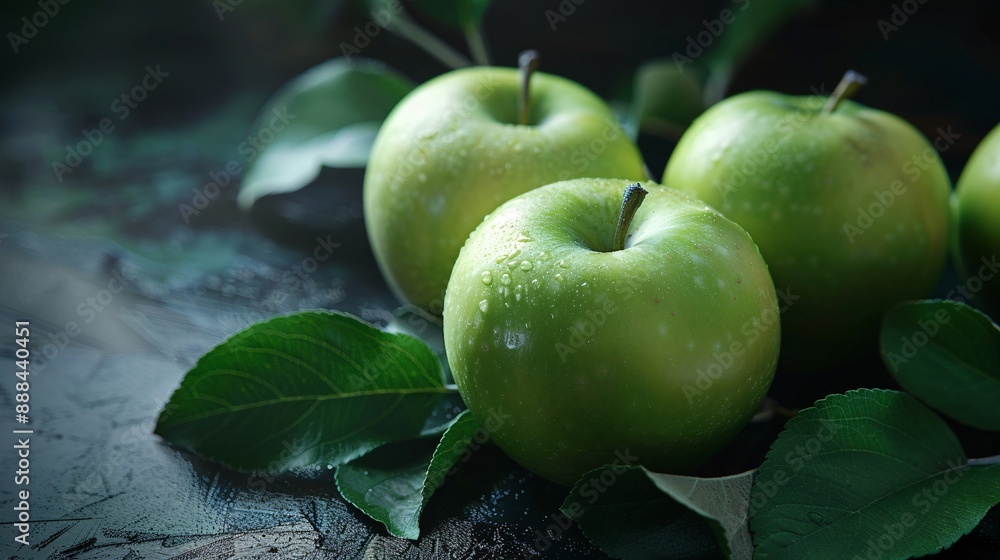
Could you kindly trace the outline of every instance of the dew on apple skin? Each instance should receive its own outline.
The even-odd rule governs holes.
[[[562,274],[557,273],[554,276],[555,279],[560,282],[564,282],[566,280],[565,279]]]
[[[488,300],[484,299],[479,302],[479,306],[480,310],[484,313],[488,311]]]
[[[481,272],[481,280],[483,284],[488,286],[492,284],[492,274],[489,270]]]
[[[569,263],[567,263],[565,259],[563,259],[559,261],[558,266],[562,268],[569,268]]]
[[[520,263],[519,268],[523,271],[528,271],[532,269],[534,265],[529,261],[525,260]]]
[[[510,285],[511,281],[511,277],[509,274],[505,273],[501,275],[501,283],[505,286]]]

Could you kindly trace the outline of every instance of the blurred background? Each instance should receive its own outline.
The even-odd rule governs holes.
[[[51,491],[38,493],[38,545],[21,558],[71,552],[81,557],[123,557],[131,553],[250,550],[294,557],[427,556],[440,545],[470,555],[517,550],[562,502],[560,491],[522,472],[494,451],[483,451],[457,487],[466,489],[438,501],[426,524],[436,529],[421,543],[398,541],[341,502],[324,477],[273,480],[260,491],[248,479],[161,446],[151,432],[156,413],[197,357],[235,331],[270,315],[317,307],[345,310],[383,327],[399,305],[386,289],[369,251],[360,211],[363,168],[356,161],[325,168],[298,191],[258,199],[250,212],[239,209],[236,194],[258,155],[246,148],[257,114],[284,85],[310,68],[342,54],[379,60],[416,85],[451,68],[403,36],[427,31],[463,57],[472,58],[462,26],[440,16],[440,2],[402,1],[406,14],[386,29],[372,23],[389,2],[335,0],[180,0],[149,2],[114,0],[8,0],[0,8],[5,43],[0,52],[0,320],[31,320],[37,352],[32,398],[39,435],[38,469]],[[704,105],[724,95],[760,88],[805,95],[814,89],[831,91],[847,68],[870,78],[855,100],[902,116],[931,139],[946,129],[958,138],[941,156],[954,181],[981,138],[1000,121],[1000,7],[994,0],[755,0],[712,2],[614,0],[509,0],[486,5],[478,31],[493,64],[513,66],[520,50],[539,49],[543,70],[577,80],[612,102],[636,135],[653,178],[659,178],[679,134]],[[950,557],[987,557],[998,543],[995,513]],[[602,557],[573,531],[550,551],[551,557]],[[731,453],[725,470],[756,467],[767,447],[749,443]],[[652,59],[672,63],[675,55],[689,57],[683,76],[639,72]],[[725,9],[745,13],[748,23],[729,27],[698,46]],[[802,406],[838,387],[835,383],[789,395],[786,406]],[[758,427],[760,441],[773,437],[780,425]],[[879,375],[864,368],[852,370],[857,380]],[[13,404],[9,386],[1,386],[2,403]],[[5,481],[0,498],[6,504],[14,491]],[[331,258],[309,262],[321,247]],[[0,339],[5,357],[13,340]]]

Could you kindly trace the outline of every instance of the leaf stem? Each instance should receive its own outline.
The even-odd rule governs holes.
[[[459,390],[456,384],[446,384],[443,386],[445,390],[456,393],[460,391]]]
[[[451,69],[456,69],[471,66],[471,61],[432,33],[405,17],[395,17],[385,26],[391,31],[413,43]]]
[[[868,82],[867,78],[854,70],[848,70],[844,75],[822,109],[822,114],[831,114],[839,105],[843,100],[851,97]]]
[[[992,465],[1000,465],[1000,455],[995,455],[995,456],[980,458],[974,458],[968,459],[968,463],[971,467],[971,465],[981,466]]]
[[[648,192],[638,183],[634,183],[627,186],[624,191],[622,204],[611,251],[618,251],[625,249],[625,241],[629,227],[635,214]]]
[[[463,30],[473,60],[478,65],[491,65],[489,53],[483,33],[478,24],[471,23],[464,26]]]
[[[530,107],[530,83],[532,75],[537,69],[540,63],[538,51],[532,50],[526,50],[519,55],[518,62],[520,73],[520,80],[521,86],[519,100],[519,123],[522,125],[527,125],[529,121]]]

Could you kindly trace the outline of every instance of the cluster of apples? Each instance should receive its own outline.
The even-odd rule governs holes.
[[[639,150],[620,128],[605,101],[576,83],[534,70],[537,58],[526,52],[519,69],[483,67],[450,72],[417,88],[393,110],[377,136],[364,183],[365,222],[377,261],[392,290],[402,300],[443,316],[446,354],[460,392],[477,419],[500,418],[490,435],[506,453],[531,471],[567,486],[588,470],[625,456],[654,470],[677,472],[698,466],[729,442],[752,416],[770,386],[779,358],[791,368],[818,369],[863,351],[873,341],[882,313],[898,301],[927,296],[939,276],[947,252],[950,182],[937,153],[925,137],[900,118],[846,100],[862,79],[850,73],[830,97],[751,92],[729,98],[702,114],[681,139],[666,168],[663,187],[649,180]],[[976,215],[968,230],[990,230],[995,249],[999,219]],[[961,238],[970,246],[983,240],[970,232]],[[993,178],[1000,176],[994,157]]]

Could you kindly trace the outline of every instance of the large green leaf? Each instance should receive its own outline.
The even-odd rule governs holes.
[[[1000,430],[1000,328],[982,313],[960,302],[942,300],[905,303],[890,310],[885,316],[881,334],[882,356],[890,371],[903,388],[938,410],[968,425],[987,430]]]
[[[463,411],[440,438],[425,438],[386,445],[337,468],[336,479],[339,490],[346,499],[370,517],[383,523],[391,534],[402,538],[415,539],[419,538],[419,517],[432,495],[444,482],[449,472],[468,451],[468,446],[480,428],[468,411]]]
[[[237,470],[277,472],[297,467],[342,464],[386,443],[416,437],[424,430],[435,406],[449,390],[444,386],[437,356],[422,342],[410,336],[384,333],[349,315],[331,312],[312,311],[279,317],[250,326],[204,355],[188,373],[161,413],[155,431],[165,439]]]
[[[988,510],[1000,500],[1000,465],[968,461],[956,437],[941,419],[908,394],[894,391],[862,389],[824,398],[789,421],[768,454],[754,481],[751,502],[751,527],[759,558],[820,559],[860,558],[900,559],[934,553],[948,546],[976,526]]]
[[[653,478],[664,475],[650,475],[642,467],[608,466],[588,472],[575,485],[561,507],[562,512],[577,523],[591,542],[612,557],[631,560],[670,558],[689,560],[722,558],[723,551],[709,522],[701,515],[660,490]]]
[[[374,138],[382,122],[391,110],[413,87],[411,82],[390,68],[379,62],[358,57],[333,59],[313,67],[286,84],[263,106],[240,151],[250,160],[242,180],[239,203],[246,208],[262,196],[294,191],[314,180],[322,167],[362,167],[366,164]]]

